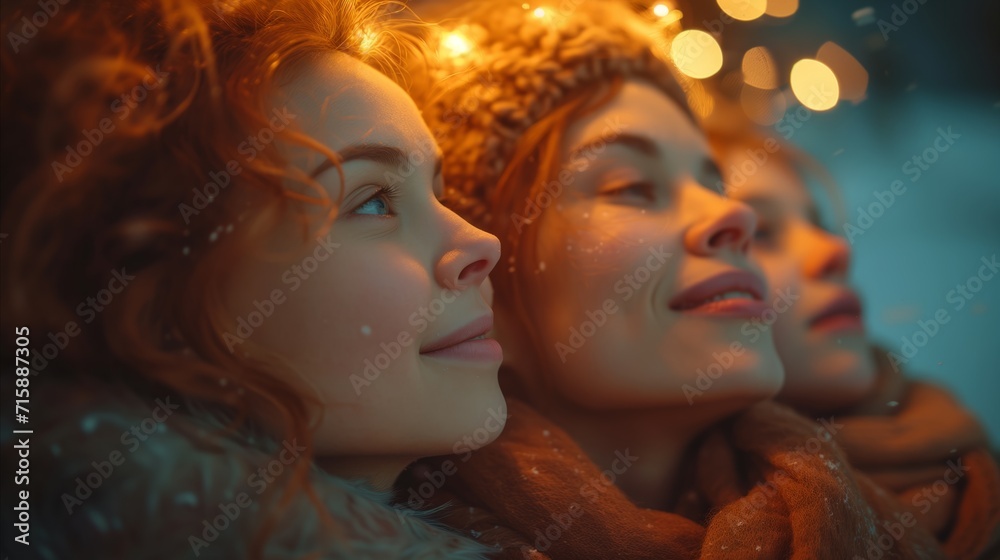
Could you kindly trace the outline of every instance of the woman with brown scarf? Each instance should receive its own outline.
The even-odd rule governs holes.
[[[746,125],[733,127],[738,118],[714,119],[709,134],[724,170],[742,169],[750,155],[763,149],[769,154],[764,165],[754,165],[755,173],[729,177],[729,195],[755,208],[759,226],[750,253],[763,268],[772,285],[786,286],[798,296],[793,306],[773,319],[774,341],[785,368],[786,382],[778,398],[810,417],[833,414],[842,426],[835,437],[851,464],[898,497],[901,506],[922,526],[938,537],[952,558],[995,557],[1000,551],[1000,471],[989,452],[988,438],[974,416],[941,387],[903,377],[902,369],[908,360],[903,350],[890,351],[874,348],[864,328],[861,301],[847,283],[851,254],[849,242],[821,225],[821,213],[803,178],[821,171],[807,155]]]
[[[750,339],[740,331],[767,308],[768,290],[747,254],[756,219],[748,207],[711,192],[720,176],[663,53],[664,33],[620,3],[593,0],[556,9],[502,2],[471,9],[440,42],[441,57],[431,64],[432,87],[417,92],[433,134],[450,156],[443,169],[452,207],[500,238],[504,253],[495,275],[497,336],[504,344],[508,426],[493,445],[482,447],[476,432],[454,446],[455,456],[419,466],[397,484],[398,496],[416,508],[450,504],[445,521],[502,550],[503,557],[600,558],[935,558],[943,555],[931,537],[904,514],[891,496],[850,470],[832,435],[838,425],[819,426],[768,400],[779,391],[784,376],[769,333]]]

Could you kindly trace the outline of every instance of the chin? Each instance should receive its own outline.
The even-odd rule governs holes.
[[[749,400],[758,401],[775,397],[782,389],[785,379],[784,368],[777,354],[769,343],[760,347],[749,346],[734,364],[718,382],[725,382],[719,396],[735,400]]]
[[[450,402],[442,403],[440,409],[445,414],[442,418],[442,425],[447,426],[450,432],[448,436],[439,440],[440,446],[436,454],[455,454],[477,449],[495,440],[501,433],[505,425],[508,413],[506,401],[498,383],[495,382],[457,396]]]
[[[858,404],[873,390],[876,380],[876,368],[868,347],[855,348],[843,346],[812,353],[812,359],[802,359],[802,367],[793,372],[789,371],[789,381],[779,398],[799,409],[811,412],[828,412]]]

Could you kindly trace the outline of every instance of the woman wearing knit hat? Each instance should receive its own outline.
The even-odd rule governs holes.
[[[415,507],[458,502],[445,520],[502,549],[505,557],[746,558],[888,556],[926,559],[940,554],[929,535],[918,528],[896,528],[895,505],[865,478],[854,476],[830,435],[837,425],[818,426],[767,400],[779,391],[783,375],[768,332],[749,338],[742,329],[763,312],[770,294],[746,255],[755,222],[749,208],[710,190],[721,179],[661,50],[658,31],[621,3],[592,0],[566,10],[501,2],[470,9],[441,43],[444,55],[430,71],[432,86],[418,92],[430,128],[448,154],[445,171],[452,207],[500,238],[504,253],[494,274],[497,335],[504,345],[509,418],[506,430],[494,444],[480,449],[473,437],[455,444],[455,456],[414,469],[412,479],[398,481],[399,496]]]
[[[915,521],[937,535],[951,558],[985,558],[1000,551],[1000,471],[989,453],[988,438],[972,414],[944,390],[931,384],[904,378],[898,357],[874,346],[864,328],[860,300],[847,283],[852,253],[846,240],[825,227],[816,199],[804,179],[821,171],[816,162],[782,141],[754,130],[736,117],[710,123],[710,139],[724,170],[748,169],[751,154],[767,153],[767,160],[753,163],[754,172],[737,176],[727,173],[729,195],[750,205],[759,218],[750,255],[761,264],[772,286],[786,288],[798,295],[795,305],[775,318],[771,327],[786,373],[786,382],[778,398],[809,416],[835,413],[841,428],[834,436],[852,464],[894,493]]]

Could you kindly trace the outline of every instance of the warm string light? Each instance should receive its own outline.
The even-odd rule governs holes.
[[[707,78],[717,73],[722,68],[723,58],[721,47],[712,35],[704,31],[691,29],[680,32],[673,40],[670,47],[670,56],[678,70],[687,76],[698,79]]]
[[[735,19],[743,21],[750,21],[758,18],[766,12],[769,0],[717,0],[719,6],[725,13]]]
[[[798,9],[799,5],[799,0],[767,0],[766,5],[766,14],[773,17],[783,18],[792,16]]]
[[[468,38],[458,31],[452,31],[444,34],[441,41],[441,45],[444,50],[443,54],[454,58],[461,57],[471,52],[472,46]]]
[[[833,108],[839,100],[840,92],[839,84],[833,71],[824,63],[814,59],[801,59],[791,68],[790,83],[793,94],[805,107],[817,111],[824,111]]]
[[[864,98],[868,77],[867,73],[856,59],[837,45],[829,42],[823,46],[815,59],[801,59],[792,67],[789,78],[791,94],[807,108],[818,111],[830,110],[842,99],[858,102]],[[787,108],[786,94],[781,91],[776,61],[766,48],[758,46],[747,50],[742,57],[741,71],[736,72],[737,80],[742,76],[740,99],[743,109],[752,120],[761,124],[772,124]],[[723,67],[723,54],[719,41],[712,35],[699,29],[687,29],[678,33],[668,32],[663,45],[669,45],[669,55],[677,69],[687,77],[701,80],[716,75]],[[799,0],[716,0],[723,11],[735,19],[751,21],[765,14],[775,17],[789,17],[798,10]],[[440,54],[458,61],[466,60],[475,48],[468,35],[457,29],[441,32]],[[680,29],[681,12],[664,1],[649,6],[648,11],[660,31]],[[525,3],[520,5],[536,19],[547,19],[551,15],[546,8]],[[377,33],[367,29],[360,37],[362,51],[370,50],[377,41]],[[704,103],[699,113],[711,114],[712,106]]]
[[[378,41],[378,32],[370,28],[366,28],[366,29],[358,31],[359,47],[362,53],[367,53],[375,47]]]

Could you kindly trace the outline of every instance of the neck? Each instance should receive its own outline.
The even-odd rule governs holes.
[[[516,320],[504,312],[504,305],[495,308],[496,331],[504,346],[504,362],[509,376],[501,378],[505,394],[513,394],[524,399],[567,432],[601,470],[612,469],[615,484],[635,503],[643,507],[665,510],[675,501],[674,491],[685,452],[691,441],[712,425],[752,404],[755,400],[708,405],[690,406],[678,404],[656,408],[604,411],[587,409],[558,397],[543,385],[531,344],[519,335],[525,330],[516,327]]]
[[[389,491],[398,477],[406,467],[416,459],[415,457],[354,457],[328,456],[326,457],[318,457],[316,461],[321,468],[331,474],[349,480],[363,480],[377,490],[382,491]]]
[[[682,407],[615,411],[592,411],[563,402],[547,404],[542,412],[567,431],[595,464],[603,471],[610,470],[614,477],[614,483],[638,506],[666,511],[676,499],[674,495],[680,468],[686,449],[694,438],[727,415],[717,410],[713,412]]]

